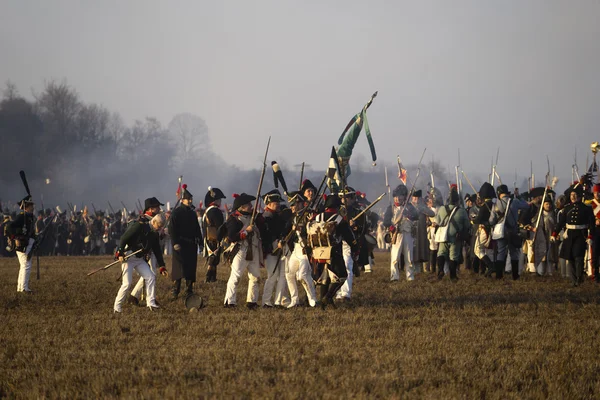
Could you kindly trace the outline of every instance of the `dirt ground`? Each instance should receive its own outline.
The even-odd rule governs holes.
[[[389,254],[378,253],[374,272],[356,277],[352,302],[323,310],[304,307],[289,310],[269,309],[249,310],[242,306],[232,310],[222,307],[229,267],[220,267],[217,284],[198,283],[196,289],[207,305],[197,313],[187,312],[182,302],[169,300],[170,281],[162,276],[158,282],[159,312],[127,304],[122,314],[113,314],[112,305],[119,286],[119,266],[87,277],[86,273],[111,261],[111,257],[62,258],[41,258],[41,280],[35,280],[35,259],[32,274],[32,295],[16,294],[17,259],[0,259],[0,398],[328,398],[476,398],[480,399],[533,398],[599,398],[600,308],[599,287],[589,281],[576,289],[560,276],[544,277],[525,275],[520,281],[487,279],[462,270],[458,283],[437,280],[432,274],[419,274],[414,282],[389,282]],[[241,284],[238,299],[245,299],[247,278]],[[198,278],[202,282],[204,261],[199,259]]]

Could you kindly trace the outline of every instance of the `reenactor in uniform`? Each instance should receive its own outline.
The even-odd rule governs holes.
[[[595,225],[593,241],[591,261],[594,278],[596,283],[600,283],[600,270],[599,266],[600,254],[600,184],[595,184],[593,187],[593,198],[590,203],[594,215],[595,221]]]
[[[173,299],[177,298],[181,289],[181,280],[183,277],[186,281],[186,297],[193,294],[193,285],[196,279],[196,274],[198,251],[198,246],[202,241],[202,237],[197,217],[193,209],[193,196],[187,189],[187,185],[183,185],[183,190],[181,204],[173,211],[170,222],[169,232],[173,246],[172,271],[171,275],[174,282],[172,291]]]
[[[33,213],[34,209],[34,202],[29,194],[19,204],[21,211],[14,221],[9,226],[8,233],[18,259],[20,267],[18,277],[17,292],[22,292],[31,293],[29,286],[29,281],[32,263],[30,254],[35,241],[35,218]]]
[[[418,211],[418,219],[413,226],[414,245],[413,252],[413,262],[417,270],[423,271],[422,265],[429,261],[429,247],[428,231],[427,227],[429,218],[434,217],[435,213],[428,207],[422,197],[422,190],[418,190],[413,192],[411,203]]]
[[[555,241],[560,231],[566,230],[566,237],[563,242],[560,252],[560,257],[570,261],[573,286],[577,286],[583,282],[584,276],[584,260],[586,251],[592,244],[592,240],[595,233],[595,219],[592,208],[582,203],[584,191],[582,185],[576,184],[570,187],[565,191],[565,195],[570,199],[571,203],[565,206],[564,210],[559,216],[558,222],[552,236]]]
[[[222,191],[218,188],[209,187],[205,197],[204,203],[207,207],[202,220],[202,226],[204,233],[204,240],[203,253],[207,260],[207,268],[205,282],[208,283],[217,281],[217,267],[220,261],[222,250],[220,243],[223,238],[219,235],[219,229],[224,223],[224,214],[220,207],[222,200],[226,198]]]
[[[146,259],[152,273],[156,276],[160,273],[160,267],[165,265],[162,255],[162,249],[160,246],[160,230],[164,227],[166,219],[163,217],[160,224],[159,223],[152,234],[158,235],[159,241],[159,247],[158,256],[152,247],[152,252],[147,253]],[[164,205],[155,197],[145,199],[143,213],[138,220],[141,223],[150,224],[152,219],[161,213],[160,206]],[[135,304],[138,305],[142,297],[145,279],[141,276],[131,293],[130,301]],[[146,286],[146,299],[148,299],[148,289]],[[159,218],[155,221],[158,222]]]
[[[249,281],[246,302],[246,306],[250,309],[258,308],[260,277],[260,267],[262,256],[262,249],[260,243],[261,236],[264,232],[264,223],[261,216],[257,214],[255,222],[251,223],[253,208],[252,203],[256,198],[245,193],[233,194],[234,199],[232,207],[232,212],[227,219],[225,224],[229,246],[225,251],[225,256],[231,261],[231,273],[228,280],[224,304],[226,308],[237,307],[237,286],[243,273],[247,271]]]
[[[281,250],[275,250],[281,247],[280,242],[283,238],[283,233],[285,226],[285,222],[280,214],[280,204],[282,200],[280,192],[275,189],[263,195],[263,199],[265,206],[265,211],[261,214],[264,221],[264,234],[261,232],[262,247],[264,258],[264,264],[267,271],[267,278],[263,290],[262,303],[263,307],[283,307],[285,303],[289,303],[286,295],[287,289],[287,283],[285,273],[285,261],[282,262],[283,256]],[[274,301],[272,300],[273,292],[275,292]]]
[[[307,211],[303,211],[307,205],[306,201],[299,191],[288,193],[288,202],[293,214],[287,222],[284,232],[286,236],[291,233],[290,239],[288,244],[284,243],[282,245],[288,245],[291,252],[288,257],[286,272],[286,278],[291,299],[288,309],[299,305],[299,299],[297,281],[301,281],[307,295],[308,302],[310,307],[315,307],[317,303],[316,290],[314,282],[311,273],[311,269],[309,260],[310,252],[310,247],[308,247],[306,224],[310,215]]]
[[[343,285],[347,277],[347,272],[344,260],[342,241],[344,241],[350,245],[351,254],[355,254],[358,250],[358,244],[348,223],[339,213],[341,201],[337,195],[328,195],[325,204],[325,209],[323,213],[317,215],[308,225],[309,246],[311,246],[316,264],[313,276],[321,287],[321,307],[326,308],[327,304],[335,307],[334,299],[338,291]]]
[[[134,270],[140,274],[144,281],[146,289],[146,306],[153,310],[159,307],[155,299],[155,290],[156,276],[146,261],[146,258],[150,256],[151,251],[156,258],[158,265],[159,273],[163,275],[167,274],[159,243],[158,231],[164,226],[165,222],[164,216],[160,214],[150,220],[146,218],[142,217],[137,221],[131,223],[126,231],[121,238],[115,257],[122,262],[122,283],[115,300],[113,308],[115,313],[122,313],[122,306],[126,300],[128,292],[131,286]],[[125,260],[124,258],[128,252],[135,252],[142,249],[141,252]]]
[[[510,255],[512,276],[513,280],[519,279],[519,263],[520,251],[522,244],[522,239],[518,231],[518,217],[519,211],[529,209],[529,204],[517,197],[517,192],[513,198],[509,198],[510,194],[507,185],[503,184],[497,187],[496,192],[498,196],[498,200],[493,207],[489,222],[493,227],[497,224],[503,224],[503,235],[496,240],[497,252],[497,256],[495,265],[496,269],[496,278],[502,279],[506,263],[507,257]]]
[[[345,209],[345,214],[344,218],[348,223],[352,230],[353,234],[353,241],[357,241],[358,253],[363,252],[367,252],[367,263],[368,261],[368,250],[365,245],[361,242],[361,237],[364,241],[364,232],[366,223],[366,219],[364,214],[356,222],[352,219],[359,214],[360,210],[356,203],[356,191],[351,187],[347,187],[346,190],[339,193],[341,203]],[[351,244],[342,239],[342,253],[347,275],[346,280],[337,293],[336,300],[350,301],[351,299],[354,277],[360,274],[355,258],[359,254],[352,254]]]
[[[404,257],[406,276],[408,281],[414,280],[413,251],[414,240],[413,231],[413,225],[419,220],[419,211],[411,204],[407,202],[408,191],[405,185],[401,184],[394,189],[393,194],[394,204],[388,206],[384,216],[384,225],[389,229],[389,235],[387,235],[391,244],[390,281],[398,281],[400,273],[400,258],[403,253]]]
[[[492,200],[496,198],[495,188],[489,183],[484,181],[477,195],[478,209],[477,214],[473,220],[474,233],[475,239],[473,247],[473,251],[475,255],[480,262],[480,272],[489,278],[495,271],[495,266],[492,260],[493,254],[491,235],[491,226],[489,221],[493,204]]]

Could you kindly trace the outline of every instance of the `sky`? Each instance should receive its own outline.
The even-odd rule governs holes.
[[[399,154],[405,163],[416,164],[425,147],[427,161],[433,158],[453,170],[459,148],[464,171],[488,172],[491,161],[500,147],[498,171],[505,176],[528,175],[531,161],[537,177],[546,174],[548,156],[562,182],[570,180],[574,153],[582,171],[593,141],[599,140],[600,112],[600,2],[591,0],[353,1],[294,1],[276,0],[236,1],[60,1],[4,0],[0,2],[0,82],[11,80],[27,98],[43,87],[44,80],[66,79],[86,102],[95,102],[120,113],[128,123],[151,115],[166,125],[178,113],[189,112],[206,119],[214,151],[241,168],[259,168],[268,136],[272,137],[270,154],[293,165],[304,161],[316,169],[326,169],[330,150],[351,117],[360,110],[375,90],[380,93],[367,113],[380,163],[393,162]],[[371,158],[363,132],[354,153]]]

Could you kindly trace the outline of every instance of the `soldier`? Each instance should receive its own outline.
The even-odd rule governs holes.
[[[259,292],[261,251],[260,236],[263,226],[262,217],[258,215],[255,222],[251,223],[253,208],[252,203],[256,198],[245,193],[239,195],[234,194],[232,213],[225,222],[227,237],[230,245],[225,252],[231,263],[231,273],[228,281],[224,303],[225,308],[236,307],[237,303],[236,289],[242,275],[247,269],[249,278],[246,305],[250,310],[258,307]]]
[[[358,250],[358,244],[348,223],[339,213],[341,201],[337,195],[329,195],[324,203],[325,211],[317,215],[314,220],[309,223],[307,229],[309,237],[309,245],[313,250],[313,256],[316,262],[314,277],[321,286],[321,307],[326,308],[327,304],[335,307],[334,298],[339,290],[343,285],[347,277],[347,271],[344,259],[342,242],[344,241],[349,244],[351,254],[355,254]]]
[[[29,286],[29,281],[31,269],[31,260],[30,253],[34,244],[35,230],[34,203],[30,195],[22,199],[19,205],[22,210],[17,217],[9,226],[8,233],[14,247],[20,266],[17,287],[17,292],[31,293]]]
[[[153,218],[161,213],[160,206],[164,205],[155,197],[145,199],[143,213],[138,220],[142,223],[150,223]],[[151,271],[156,277],[159,273],[160,265],[164,266],[165,264],[162,255],[162,249],[158,252],[161,254],[156,254],[153,247],[151,252],[147,253],[147,260]],[[144,287],[144,278],[140,277],[129,298],[132,303],[138,305],[141,299]],[[159,247],[160,248],[160,230],[164,227],[166,219],[162,218],[162,223],[153,231],[158,235]],[[148,288],[146,288],[146,295],[148,292]],[[147,294],[145,299],[148,299]]]
[[[220,207],[222,202],[226,197],[219,188],[213,188],[209,186],[206,194],[204,203],[207,207],[202,220],[202,225],[204,233],[204,242],[203,251],[204,255],[207,259],[207,268],[205,282],[208,283],[217,281],[217,267],[220,261],[221,254],[222,250],[220,244],[222,238],[219,234],[219,228],[224,224],[224,214]]]
[[[345,191],[339,193],[340,200],[346,211],[344,218],[348,223],[353,232],[352,241],[356,241],[359,253],[362,247],[359,239],[363,234],[365,223],[365,216],[363,215],[359,222],[351,220],[360,212],[355,203],[356,197],[356,193],[354,189],[348,186]],[[352,251],[351,246],[346,240],[342,240],[342,254],[346,270],[347,278],[337,293],[335,300],[350,301],[351,299],[354,277],[358,272],[355,267],[355,255]],[[368,251],[365,247],[364,251]]]
[[[594,232],[592,252],[591,261],[593,272],[594,277],[596,283],[600,283],[600,271],[599,267],[600,251],[600,184],[595,184],[593,187],[593,198],[590,203],[595,219],[595,227]]]
[[[389,229],[391,246],[390,277],[390,281],[398,281],[400,272],[400,255],[404,254],[406,277],[409,282],[414,280],[413,252],[414,238],[412,232],[414,223],[419,219],[419,211],[411,204],[407,202],[408,190],[405,185],[401,184],[394,189],[393,194],[394,204],[388,206],[384,216],[384,225]]]
[[[438,277],[440,281],[444,276],[444,264],[449,261],[450,280],[455,283],[458,279],[457,274],[457,268],[460,263],[460,259],[462,255],[462,243],[467,234],[470,227],[470,223],[467,212],[459,206],[459,197],[456,186],[452,186],[450,191],[447,205],[438,208],[436,218],[435,225],[439,227],[443,225],[448,227],[447,234],[447,240],[444,242],[439,242],[438,255],[437,253]]]
[[[173,246],[172,271],[173,286],[172,293],[173,299],[177,299],[181,289],[181,279],[185,277],[186,283],[186,298],[193,294],[193,285],[196,279],[196,274],[198,250],[198,244],[202,242],[202,237],[197,217],[192,207],[193,201],[193,196],[187,189],[187,185],[182,185],[183,190],[181,204],[173,211],[170,222],[169,233]]]
[[[582,203],[583,193],[583,188],[581,184],[574,184],[565,191],[565,195],[570,199],[571,203],[565,207],[563,212],[559,214],[559,219],[551,240],[556,240],[558,233],[565,229],[566,231],[566,237],[563,242],[560,252],[560,257],[570,261],[573,286],[577,286],[583,282],[584,276],[584,259],[587,248],[591,247],[593,238],[595,231],[595,219],[592,208]]]
[[[285,273],[285,261],[282,262],[283,255],[281,250],[274,251],[282,247],[279,243],[283,238],[283,233],[285,226],[285,222],[280,214],[280,204],[282,200],[280,192],[275,189],[263,195],[263,199],[265,206],[265,210],[262,214],[264,221],[264,235],[261,235],[263,252],[267,273],[267,277],[263,290],[262,303],[263,307],[283,307],[285,303],[289,303],[285,295],[287,291],[287,283]],[[272,297],[275,290],[275,296],[274,303]]]
[[[122,313],[122,306],[125,301],[131,285],[133,272],[135,269],[142,277],[146,286],[146,306],[153,310],[159,307],[155,300],[155,288],[156,278],[155,274],[147,263],[145,259],[151,251],[157,259],[159,273],[166,276],[167,273],[160,249],[158,232],[165,224],[164,215],[158,214],[150,220],[142,216],[139,220],[132,223],[128,228],[121,238],[115,257],[122,262],[122,283],[115,300],[113,308],[115,313]],[[133,252],[142,249],[141,252],[125,260],[124,259],[126,252]]]
[[[429,250],[428,229],[427,231],[428,218],[435,217],[435,213],[428,207],[422,197],[422,190],[418,190],[413,193],[411,203],[418,211],[418,219],[414,225],[413,235],[415,239],[413,252],[413,262],[417,270],[423,271],[422,265],[430,260]]]
[[[507,255],[510,254],[512,275],[513,280],[519,279],[519,263],[520,251],[522,244],[522,240],[518,233],[518,214],[520,210],[525,210],[529,208],[529,204],[517,197],[519,193],[515,193],[514,198],[510,198],[510,193],[507,186],[503,184],[497,187],[496,192],[498,196],[498,200],[494,206],[489,221],[496,232],[502,232],[496,237],[497,255],[495,266],[496,268],[496,278],[501,280],[506,263]],[[500,225],[500,229],[494,225]],[[494,240],[494,233],[492,237]]]
[[[305,200],[299,192],[294,192],[288,193],[288,202],[290,205],[293,216],[287,223],[285,231],[286,235],[293,231],[289,244],[291,251],[287,261],[286,278],[290,294],[291,300],[290,304],[288,308],[298,307],[299,301],[297,281],[300,280],[306,292],[308,301],[310,307],[315,307],[317,303],[316,292],[314,281],[311,275],[311,271],[309,259],[310,249],[307,244],[307,239],[306,222],[309,216],[307,212],[301,214],[307,205]]]
[[[309,179],[305,179],[302,183],[300,191],[302,195],[306,200],[306,201],[309,205],[313,200],[313,199],[316,194],[317,189],[314,185]]]

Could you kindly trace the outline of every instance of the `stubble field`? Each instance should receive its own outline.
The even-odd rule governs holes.
[[[16,294],[17,259],[0,259],[0,397],[17,398],[337,398],[595,398],[599,396],[600,311],[598,289],[591,281],[576,289],[558,276],[543,278],[528,275],[518,282],[492,280],[462,272],[458,283],[437,280],[430,274],[420,274],[415,282],[389,282],[388,253],[378,253],[374,273],[356,278],[352,303],[335,309],[247,310],[244,306],[225,310],[222,305],[229,268],[221,267],[217,284],[198,283],[196,291],[207,301],[207,306],[195,314],[187,312],[181,301],[169,301],[170,280],[161,277],[158,281],[158,299],[162,306],[158,313],[128,304],[120,315],[112,314],[112,306],[118,287],[119,266],[86,278],[86,273],[111,261],[111,257],[41,258],[41,280],[35,281],[35,260],[32,276],[33,295]],[[243,305],[248,281],[242,280],[237,302]],[[204,261],[199,258],[198,279],[202,282]]]

